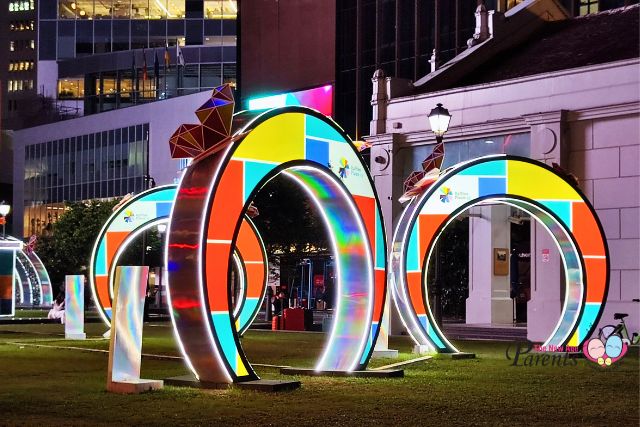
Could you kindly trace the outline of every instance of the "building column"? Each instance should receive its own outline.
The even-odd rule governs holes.
[[[508,272],[510,248],[510,228],[508,219],[510,208],[504,205],[477,206],[470,210],[469,235],[469,296],[466,302],[466,324],[512,324],[513,318],[513,302],[510,296],[510,285]],[[506,275],[494,269],[496,262],[501,262],[495,259],[496,248],[505,258],[501,261],[506,263]]]
[[[542,226],[532,219],[531,224],[531,297],[527,304],[527,335],[529,340],[536,342],[542,342],[548,338],[559,321],[564,298],[564,281],[562,261],[554,237]],[[554,163],[566,168],[567,164],[567,146],[565,142],[567,132],[566,111],[561,110],[523,116],[525,120],[531,127],[531,158],[543,162],[550,166]]]

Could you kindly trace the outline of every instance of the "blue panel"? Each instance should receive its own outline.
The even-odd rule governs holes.
[[[600,310],[601,304],[597,303],[586,303],[585,306],[582,317],[578,326],[578,340],[582,342],[583,341],[588,338],[586,335],[591,327],[594,323],[597,316]]]
[[[502,194],[506,193],[506,178],[495,178],[480,177],[478,180],[478,185],[479,197],[490,195]]]
[[[160,202],[156,203],[156,217],[159,218],[163,217],[167,217],[170,215],[172,206],[174,204],[171,202]]]
[[[13,276],[14,272],[14,263],[15,251],[9,250],[0,251],[0,275],[5,276]]]
[[[95,275],[107,275],[106,262],[106,238],[102,238],[100,242],[97,253],[96,258],[96,268]]]
[[[506,176],[506,160],[496,160],[493,161],[477,164],[470,167],[459,172],[458,175],[466,175],[489,176]]]
[[[313,116],[307,115],[305,116],[306,122],[306,128],[305,133],[307,137],[313,137],[335,141],[341,142],[345,142],[344,138],[338,131],[328,124],[322,120]]]
[[[419,245],[418,226],[416,223],[413,228],[408,242],[406,258],[407,266],[407,272],[412,271],[420,271],[419,252]]]
[[[375,258],[375,268],[384,269],[386,260],[384,241],[383,226],[382,222],[379,216],[379,212],[376,207],[375,214],[376,225],[375,242],[376,249]]]
[[[260,181],[272,170],[274,169],[276,165],[267,163],[263,163],[250,161],[245,161],[244,170],[244,197],[243,201],[246,202],[246,200],[250,194],[255,188]]]
[[[305,156],[307,160],[315,161],[323,166],[328,167],[329,165],[329,143],[326,141],[322,141],[311,139],[306,139],[306,149]]]
[[[250,319],[256,307],[260,302],[258,298],[246,298],[245,303],[240,312],[238,318],[238,322],[241,327],[245,325]]]
[[[571,202],[567,201],[544,201],[540,200],[539,202],[546,207],[553,213],[558,216],[565,225],[570,229],[572,229],[572,218],[571,213],[572,209]]]

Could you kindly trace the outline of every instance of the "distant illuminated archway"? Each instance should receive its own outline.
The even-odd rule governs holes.
[[[126,249],[140,234],[161,224],[167,224],[176,193],[176,185],[167,185],[150,189],[127,199],[117,207],[104,225],[94,245],[90,260],[90,285],[95,302],[101,317],[107,326],[111,325],[111,309],[114,289],[115,269],[119,258]],[[240,294],[241,298],[237,301],[235,314],[237,321],[236,326],[241,335],[250,326],[258,312],[266,290],[267,268],[266,250],[257,230],[249,218],[245,217],[242,223],[241,234],[236,251],[236,268],[239,274]]]

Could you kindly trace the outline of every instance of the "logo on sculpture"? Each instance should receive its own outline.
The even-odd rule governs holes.
[[[124,219],[125,223],[133,223],[135,220],[135,216],[134,212],[130,210],[126,210],[125,212]]]
[[[604,368],[610,366],[624,357],[628,349],[628,345],[622,339],[618,334],[610,333],[614,330],[614,326],[607,326],[602,329],[603,331],[609,331],[609,335],[605,332],[599,337],[593,338],[583,344],[583,352],[586,358]]]
[[[343,179],[344,179],[349,176],[350,171],[350,167],[347,160],[345,158],[341,158],[340,160],[340,164],[338,172],[339,176]]]
[[[450,187],[443,186],[440,191],[441,191],[440,197],[440,201],[444,203],[450,203],[453,197],[453,192]]]

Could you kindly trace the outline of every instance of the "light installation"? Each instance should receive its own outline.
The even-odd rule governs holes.
[[[490,202],[512,205],[527,212],[548,230],[556,242],[564,265],[566,286],[565,299],[560,319],[544,345],[561,345],[579,346],[588,338],[596,326],[603,310],[609,279],[609,259],[605,236],[594,209],[578,189],[550,167],[530,159],[505,155],[485,157],[459,164],[442,174],[439,179],[424,192],[411,200],[403,212],[394,233],[393,244],[389,257],[391,268],[388,284],[403,322],[416,344],[427,346],[439,352],[458,352],[435,322],[428,299],[428,287],[427,266],[441,232],[456,216],[473,205]]]
[[[65,339],[85,339],[86,335],[84,331],[84,287],[85,279],[84,275],[67,275],[65,278]]]
[[[247,103],[248,110],[252,111],[286,107],[287,106],[304,106],[315,109],[327,116],[332,116],[333,112],[333,85],[326,85],[320,87],[304,90],[286,93],[267,96],[250,98]]]
[[[167,223],[176,193],[176,185],[168,185],[153,188],[123,200],[104,224],[96,240],[91,254],[89,279],[93,297],[101,317],[107,326],[111,327],[112,307],[115,278],[115,268],[121,255],[140,234],[161,224]],[[241,226],[241,237],[238,241],[236,270],[240,277],[239,281],[242,286],[236,312],[237,326],[241,334],[248,328],[257,315],[266,290],[267,268],[266,250],[254,224],[249,218],[245,216]]]
[[[144,305],[149,270],[148,266],[123,266],[116,268],[115,277],[114,301],[113,314],[114,320],[110,340],[107,385],[107,390],[115,392],[132,393],[161,388],[163,381],[140,379]]]
[[[300,185],[318,207],[326,225],[336,263],[337,304],[333,327],[322,355],[316,366],[317,371],[353,371],[366,367],[376,339],[384,305],[386,276],[385,240],[380,207],[368,169],[350,139],[332,120],[317,112],[303,107],[289,107],[267,111],[255,118],[231,136],[233,97],[229,86],[214,89],[212,99],[196,111],[201,125],[182,125],[170,140],[174,157],[196,155],[181,179],[168,230],[167,255],[172,321],[187,365],[201,382],[222,383],[248,381],[258,379],[242,350],[232,314],[229,277],[233,248],[238,242],[242,218],[255,194],[271,179],[281,173]]]
[[[22,241],[9,236],[0,239],[0,317],[9,316],[14,316],[15,312],[15,293],[16,271],[16,253],[22,250],[23,245]]]

